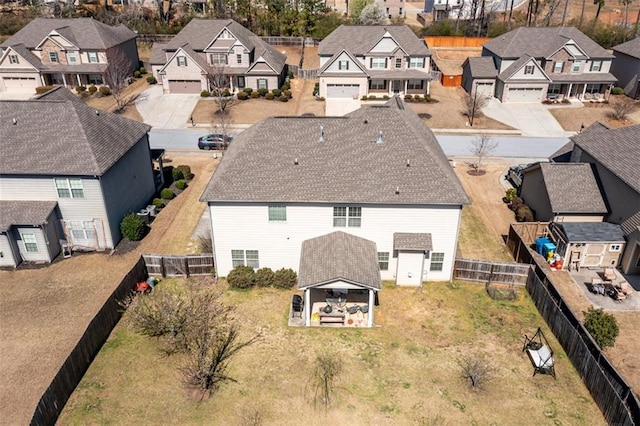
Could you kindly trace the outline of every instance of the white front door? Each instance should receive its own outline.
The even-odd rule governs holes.
[[[420,286],[422,282],[422,278],[423,274],[425,257],[424,252],[416,252],[400,251],[398,255],[396,275],[396,285],[416,286]]]

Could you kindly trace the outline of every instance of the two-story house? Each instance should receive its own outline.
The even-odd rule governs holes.
[[[406,0],[376,0],[376,3],[385,14],[386,17],[390,19],[395,18],[401,18],[406,17]]]
[[[301,250],[305,241],[340,231],[375,243],[373,266],[378,265],[382,279],[393,280],[398,284],[418,286],[424,281],[451,281],[462,208],[469,200],[434,135],[398,96],[381,106],[366,106],[342,117],[275,117],[264,120],[238,135],[217,168],[201,198],[209,206],[216,272],[223,277],[239,264],[253,267],[292,268],[302,276]],[[329,256],[337,248],[326,245],[320,256]],[[335,235],[326,239],[327,243],[344,239]],[[321,259],[305,260],[305,264],[322,263]]]
[[[468,58],[463,65],[463,85],[469,93],[475,93],[477,83],[483,84],[484,92],[488,74],[487,64],[492,65],[496,74],[492,94],[502,102],[540,102],[545,99],[559,100],[564,99],[601,100],[605,98],[616,79],[609,71],[613,56],[584,34],[574,27],[520,27],[483,44],[482,57]],[[483,75],[473,75],[481,70]]]
[[[424,9],[425,13],[432,13],[434,22],[435,21],[450,19],[454,19],[459,17],[463,19],[468,19],[470,14],[470,5],[465,5],[464,0],[425,0],[425,4]]]
[[[91,18],[60,19],[36,18],[7,40],[0,44],[0,91],[30,93],[35,93],[35,87],[47,85],[61,85],[72,88],[79,86],[104,84],[104,77],[110,61],[126,61],[130,64],[131,74],[140,65],[136,45],[136,34],[124,25],[109,26]]]
[[[627,95],[635,99],[640,99],[640,38],[635,38],[612,48],[615,58],[612,63],[611,70],[612,74],[618,79],[618,86],[622,87]]]
[[[60,251],[60,240],[65,240],[72,250],[101,250],[113,248],[121,239],[120,222],[128,212],[137,211],[146,205],[155,192],[154,174],[148,139],[149,126],[111,113],[92,109],[65,88],[57,88],[37,100],[0,102],[0,225],[0,266],[15,266],[23,261],[51,262]]]
[[[430,53],[424,41],[416,36],[408,26],[363,26],[341,25],[319,44],[317,53],[320,57],[319,84],[319,95],[328,99],[350,98],[357,99],[371,94],[381,97],[385,95],[404,94],[429,95],[431,76]]]
[[[222,85],[233,92],[246,88],[271,90],[280,88],[286,76],[286,55],[278,51],[253,33],[235,21],[227,19],[210,20],[204,19],[193,19],[167,44],[155,47],[150,61],[154,75],[163,85],[164,93],[198,93],[210,90],[221,87],[220,78],[226,79]]]

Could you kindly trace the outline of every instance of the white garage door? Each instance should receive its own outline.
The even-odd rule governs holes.
[[[36,78],[34,77],[3,77],[4,86],[7,92],[35,93],[35,88],[37,87]]]
[[[542,98],[542,88],[510,88],[508,92],[507,100],[511,102],[540,102]]]
[[[169,80],[169,89],[170,93],[194,94],[198,94],[202,92],[200,80]]]
[[[327,98],[348,98],[359,97],[359,84],[327,84]]]
[[[476,85],[476,89],[479,97],[480,96],[489,97],[487,98],[493,97],[494,93],[494,87],[493,83],[477,83]]]

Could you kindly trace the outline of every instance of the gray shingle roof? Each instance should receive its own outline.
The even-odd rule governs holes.
[[[115,46],[137,37],[135,33],[122,24],[114,27],[102,23],[90,18],[67,18],[63,19],[41,18],[36,18],[3,43],[0,47],[5,47],[23,43],[29,49],[35,48],[51,31],[55,30],[62,35],[72,39],[80,48],[102,50]]]
[[[620,225],[623,232],[625,236],[629,236],[631,234],[635,231],[640,229],[640,210],[626,220]]]
[[[426,128],[414,112],[404,108],[404,103],[398,98],[393,98],[385,106],[361,108],[344,117],[277,117],[265,119],[237,136],[216,170],[202,196],[201,201],[225,201],[339,203],[425,204],[461,205],[470,203],[467,196],[432,132]],[[381,130],[383,134],[384,143],[375,143]],[[319,142],[321,125],[324,129],[324,142]]]
[[[467,59],[469,66],[470,71],[472,78],[494,78],[498,75],[496,67],[492,58],[493,57],[485,56],[483,57],[470,57]]]
[[[572,40],[588,55],[593,58],[613,58],[613,56],[591,39],[574,27],[521,27],[493,39],[483,44],[483,47],[501,58],[518,58],[524,54],[528,54],[536,58],[547,58],[563,46],[567,41]]]
[[[38,69],[42,69],[42,64],[40,59],[34,54],[23,44],[17,44],[10,47],[30,64]]]
[[[157,43],[153,43],[151,51],[149,63],[152,65],[163,65],[167,62],[166,54],[164,50],[168,43],[159,43],[155,42]]]
[[[0,101],[0,161],[0,174],[10,174],[27,175],[32,174],[55,175],[102,175],[139,141],[151,129],[148,125],[124,118],[112,113],[92,109],[79,100],[66,89],[60,88],[37,100],[19,101]]]
[[[338,279],[376,290],[381,290],[381,281],[376,246],[375,242],[340,231],[303,241],[302,246],[298,282],[297,288],[302,289],[334,281]]]
[[[613,47],[614,55],[618,52],[625,54],[632,57],[640,59],[640,37],[636,37],[636,38],[621,44]]]
[[[32,201],[10,200],[0,200],[0,232],[6,232],[14,225],[32,225],[37,226],[45,223],[57,205],[57,201]]]
[[[409,250],[432,251],[432,237],[430,233],[393,233],[393,250]]]
[[[614,83],[618,81],[617,78],[610,73],[583,73],[579,74],[551,74],[550,77],[554,83],[561,83],[565,82],[576,83],[594,83],[598,82],[605,83]]]
[[[574,143],[633,189],[640,193],[640,125],[637,125],[615,129],[611,129],[601,123],[596,122],[579,134],[570,138]]]
[[[616,243],[625,241],[621,226],[606,222],[565,222],[563,223],[554,223],[554,226],[558,226],[563,232],[570,242],[609,242]]]
[[[543,178],[553,213],[607,213],[607,209],[599,189],[590,164],[582,163],[540,163]]]
[[[344,49],[355,55],[363,55],[370,51],[375,45],[384,35],[387,31],[408,55],[419,56],[430,56],[430,52],[423,40],[417,37],[409,27],[404,25],[390,25],[386,26],[382,25],[374,26],[350,25],[341,25],[319,43],[318,50],[318,55],[332,55]]]

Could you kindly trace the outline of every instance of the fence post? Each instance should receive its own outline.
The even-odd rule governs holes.
[[[189,278],[190,276],[189,265],[188,258],[189,257],[185,256],[183,261],[184,263],[184,268],[186,277]]]
[[[163,278],[166,278],[167,274],[166,276],[165,260],[164,256],[161,256],[160,259],[160,264],[161,274]]]

